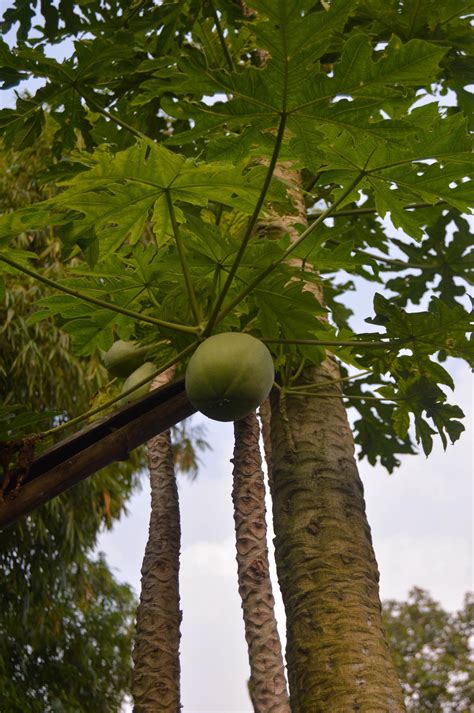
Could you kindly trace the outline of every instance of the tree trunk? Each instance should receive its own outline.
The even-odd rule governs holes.
[[[271,442],[271,411],[270,398],[268,398],[259,406],[259,416],[261,424],[261,431],[264,450],[264,455],[267,472],[268,481],[270,493],[273,497],[273,480],[272,465]]]
[[[265,490],[259,444],[259,427],[255,412],[234,424],[235,437],[233,483],[234,521],[235,519],[239,591],[241,598],[251,673],[249,688],[255,713],[290,713],[281,646],[274,611],[274,602],[270,577],[266,536],[265,505]]]
[[[148,538],[142,568],[142,586],[138,611],[135,644],[133,653],[134,667],[132,679],[132,689],[135,713],[180,713],[180,672],[179,651],[181,612],[179,608],[179,576],[180,526],[178,494],[173,462],[170,434],[166,432],[148,441],[148,452],[152,503]]]
[[[278,392],[272,396],[273,507],[277,569],[287,616],[287,661],[292,713],[348,713],[355,710],[364,713],[399,713],[405,710],[402,694],[383,631],[378,586],[379,575],[366,516],[363,489],[354,458],[354,445],[339,387],[329,383],[335,377],[334,362],[327,360],[321,367],[307,369],[299,380],[300,384],[324,383],[324,393],[333,393],[334,397],[287,397],[285,406],[280,402]]]

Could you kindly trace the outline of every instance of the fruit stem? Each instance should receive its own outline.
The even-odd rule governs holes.
[[[17,270],[54,289],[100,307],[128,316],[140,321],[163,327],[179,332],[190,334],[195,334],[199,331],[197,327],[178,324],[170,322],[149,316],[145,316],[140,313],[88,295],[60,284],[0,254],[0,260]]]

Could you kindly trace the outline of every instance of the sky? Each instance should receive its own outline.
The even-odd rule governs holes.
[[[252,713],[246,685],[249,672],[237,583],[231,495],[233,431],[232,424],[219,424],[199,415],[192,418],[207,426],[207,437],[214,448],[204,456],[197,480],[191,481],[185,476],[178,476],[182,526],[182,548],[180,581],[183,616],[181,657],[183,713]],[[424,587],[446,608],[453,610],[461,606],[464,593],[473,588],[472,549],[473,494],[472,489],[472,379],[468,369],[454,361],[451,370],[457,386],[453,402],[460,404],[466,414],[466,433],[445,454],[438,441],[428,459],[422,454],[402,457],[402,466],[391,476],[381,467],[370,467],[365,460],[360,466],[365,491],[368,515],[381,576],[380,585],[382,598],[404,599],[412,586]],[[142,477],[143,487],[130,501],[127,514],[109,532],[101,534],[98,549],[104,552],[117,577],[131,584],[138,596],[140,588],[140,569],[147,536],[150,503],[146,477]],[[276,609],[281,635],[284,641],[284,611],[279,595],[275,569],[272,565]],[[358,306],[368,315],[370,295],[365,291]],[[13,93],[5,93],[1,100],[3,106],[12,106]],[[63,53],[63,48],[53,48],[58,59]],[[0,0],[0,11],[11,3]]]

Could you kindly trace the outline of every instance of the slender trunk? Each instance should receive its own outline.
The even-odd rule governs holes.
[[[353,710],[368,713],[399,713],[405,710],[400,686],[383,632],[378,585],[379,576],[366,515],[362,484],[356,467],[352,436],[338,386],[329,384],[334,377],[334,363],[327,360],[321,367],[307,369],[299,380],[301,384],[325,383],[324,393],[332,392],[335,397],[287,397],[285,406],[279,400],[278,393],[272,394],[273,506],[277,568],[287,616],[287,661],[292,713],[348,713]]]
[[[273,480],[272,467],[271,444],[271,411],[270,398],[267,398],[261,405],[259,409],[259,416],[260,420],[265,462],[267,469],[268,482],[271,496],[273,493]]]
[[[149,440],[148,451],[152,504],[149,529],[149,535],[142,566],[142,586],[138,611],[135,644],[133,653],[134,667],[132,681],[132,689],[135,713],[180,713],[180,674],[179,651],[181,612],[179,608],[179,580],[180,525],[178,496],[169,431]]]
[[[248,646],[251,677],[249,688],[255,713],[290,713],[281,647],[274,611],[274,601],[270,577],[266,533],[265,508],[265,490],[259,444],[259,427],[255,412],[234,424],[235,436],[233,494],[239,590],[241,596],[246,638]]]

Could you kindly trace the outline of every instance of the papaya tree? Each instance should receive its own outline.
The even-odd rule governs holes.
[[[13,50],[1,42],[2,77],[6,88],[34,76],[44,85],[0,113],[4,141],[21,148],[32,144],[43,133],[46,110],[56,123],[52,144],[56,160],[42,180],[61,189],[36,207],[8,213],[0,223],[0,262],[9,275],[21,271],[57,290],[39,303],[34,319],[55,318],[70,336],[73,353],[86,357],[110,348],[115,338],[136,340],[147,351],[159,374],[174,365],[182,375],[192,354],[216,334],[244,331],[270,348],[276,372],[266,442],[270,446],[275,552],[287,623],[286,659],[292,712],[360,710],[404,711],[403,697],[383,631],[376,564],[354,452],[393,471],[400,453],[431,452],[434,437],[455,441],[463,431],[461,408],[449,402],[446,390],[454,388],[448,357],[472,361],[466,293],[471,267],[468,224],[462,214],[469,206],[470,148],[466,117],[472,106],[468,91],[471,39],[465,2],[411,1],[289,0],[143,2],[94,1],[41,6],[45,22],[32,28],[35,3],[12,4],[4,13],[3,30],[15,29],[19,40]],[[47,227],[62,240],[65,274],[52,281],[32,262],[35,254],[18,246],[18,235],[33,235]],[[377,290],[370,314],[360,314],[355,288],[365,281]],[[57,62],[50,46],[74,38],[67,58]],[[353,315],[369,324],[366,329],[353,329]],[[356,413],[354,429],[349,428],[347,407]],[[99,404],[112,409],[119,396]],[[388,218],[398,233],[386,228]]]

